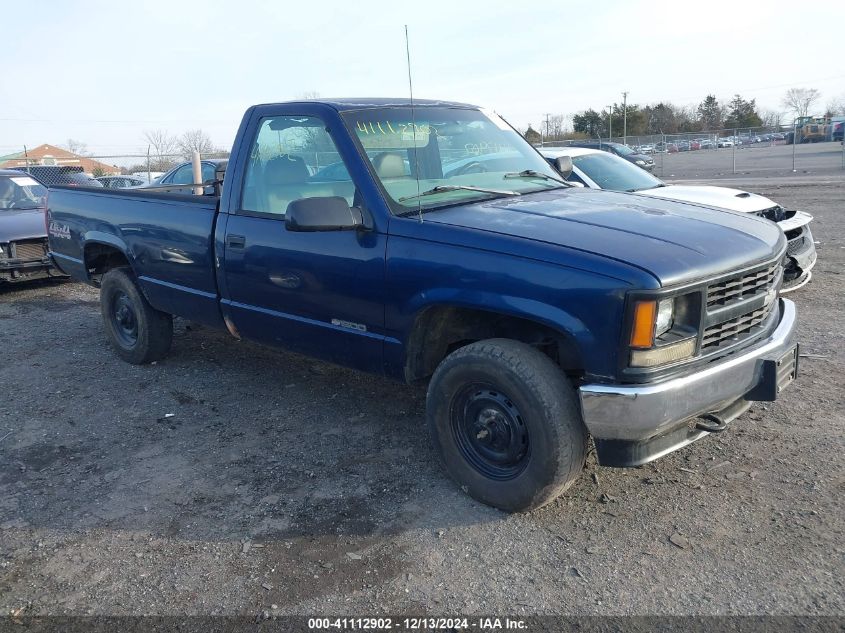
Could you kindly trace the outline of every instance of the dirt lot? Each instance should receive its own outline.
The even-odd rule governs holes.
[[[230,339],[226,335],[179,322],[172,355],[154,366],[136,367],[119,362],[103,338],[95,289],[67,283],[36,284],[0,291],[0,382],[4,389],[0,408],[0,612],[26,608],[28,614],[261,614],[371,614],[384,612],[426,614],[841,614],[845,612],[843,424],[845,420],[845,267],[845,190],[841,175],[825,182],[764,180],[749,188],[814,214],[819,256],[814,282],[794,295],[801,316],[802,376],[776,404],[755,406],[726,431],[637,470],[601,469],[592,462],[577,484],[555,503],[533,514],[508,516],[464,497],[438,468],[424,430],[423,393],[385,380]]]

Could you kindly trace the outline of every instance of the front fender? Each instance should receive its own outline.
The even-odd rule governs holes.
[[[596,338],[583,321],[562,308],[525,297],[461,288],[439,288],[419,293],[411,298],[407,305],[408,311],[418,314],[432,306],[448,306],[483,310],[508,316],[526,319],[547,326],[574,339],[580,349],[593,348]]]

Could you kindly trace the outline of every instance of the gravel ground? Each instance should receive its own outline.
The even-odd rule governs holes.
[[[680,178],[716,178],[752,176],[758,180],[762,179],[827,174],[832,174],[841,177],[845,168],[845,154],[839,141],[808,144],[770,146],[765,143],[742,147],[692,151],[655,155],[655,175],[668,180]]]
[[[845,186],[798,180],[745,185],[814,214],[819,260],[813,282],[793,295],[800,309],[801,377],[776,404],[756,405],[726,431],[637,470],[599,469],[592,459],[581,479],[552,505],[531,514],[509,516],[479,504],[460,493],[438,468],[424,431],[424,393],[381,379],[231,339],[226,335],[179,321],[172,355],[155,365],[135,368],[118,360],[104,341],[95,289],[68,283],[40,283],[0,290],[0,379],[5,391],[0,406],[0,610],[39,614],[340,614],[412,613],[417,614],[842,614],[845,610],[843,540],[843,445],[845,353],[842,304],[845,293]]]

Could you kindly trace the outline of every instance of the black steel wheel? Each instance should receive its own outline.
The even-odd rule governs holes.
[[[122,291],[118,290],[113,294],[111,303],[110,316],[115,333],[119,339],[123,347],[130,348],[134,347],[137,343],[138,337],[138,324],[132,303],[128,296]]]
[[[455,441],[464,459],[483,475],[495,480],[505,480],[514,478],[524,469],[528,462],[530,451],[529,431],[519,410],[512,399],[491,385],[483,384],[469,384],[454,397],[450,415],[451,426]]]

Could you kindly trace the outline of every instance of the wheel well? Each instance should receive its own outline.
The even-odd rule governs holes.
[[[520,341],[537,348],[548,356],[569,375],[578,376],[583,373],[583,367],[577,347],[571,336],[548,326],[531,320],[483,310],[449,306],[429,307],[417,317],[408,342],[406,353],[405,375],[408,382],[415,382],[425,379],[431,375],[443,358],[455,350],[476,341],[492,338],[505,338]]]
[[[97,284],[103,275],[111,269],[119,267],[129,267],[129,262],[125,255],[116,247],[109,245],[97,243],[86,244],[84,256],[86,268],[92,281]]]

